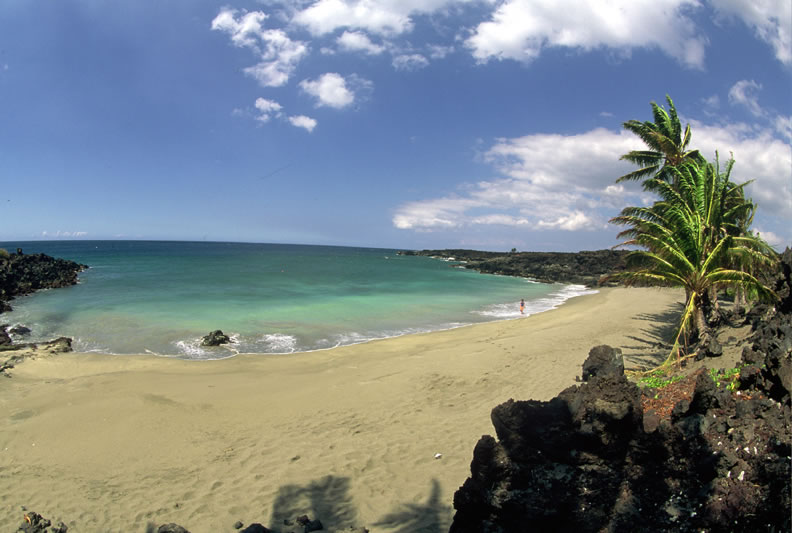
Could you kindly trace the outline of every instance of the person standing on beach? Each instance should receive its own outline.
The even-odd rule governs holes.
[[[522,300],[521,298],[520,305],[520,313],[523,314],[524,314],[525,303],[523,298]]]

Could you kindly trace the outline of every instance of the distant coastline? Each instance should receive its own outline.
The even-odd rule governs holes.
[[[492,252],[458,249],[444,249],[440,250],[400,251],[399,255],[433,257],[460,262],[459,266],[484,273],[514,276],[529,278],[542,283],[567,283],[585,285],[590,288],[604,285],[613,286],[618,283],[604,280],[604,276],[626,270],[625,258],[629,252],[621,250],[604,250],[573,252]]]

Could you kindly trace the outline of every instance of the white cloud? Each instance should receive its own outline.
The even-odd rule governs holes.
[[[88,235],[88,233],[84,231],[64,231],[58,230],[53,233],[46,231],[42,231],[41,236],[49,238],[77,238],[84,237]]]
[[[414,229],[420,231],[429,231],[437,229],[449,229],[463,226],[465,221],[464,214],[467,210],[480,206],[482,202],[469,198],[448,197],[444,198],[424,201],[412,202],[400,207],[393,218],[394,226],[401,229]]]
[[[423,56],[419,54],[403,54],[393,57],[392,64],[396,70],[403,71],[411,71],[426,67],[430,62]]]
[[[347,107],[355,102],[355,92],[347,85],[347,81],[342,76],[337,73],[325,73],[315,80],[302,80],[299,85],[302,90],[315,98],[317,107],[326,106],[338,109]]]
[[[777,132],[789,142],[792,143],[792,115],[788,116],[779,116],[775,117],[774,122],[774,127]]]
[[[790,244],[781,237],[775,233],[771,231],[766,231],[762,229],[757,227],[755,229],[755,233],[758,233],[762,239],[763,239],[770,245],[775,248],[784,247]]]
[[[277,102],[260,97],[256,99],[255,104],[256,109],[261,113],[255,118],[262,122],[268,122],[273,116],[277,117],[281,115],[282,111],[282,106]]]
[[[658,48],[688,67],[703,68],[706,42],[686,13],[699,5],[697,0],[613,0],[609,2],[592,2],[585,0],[570,0],[563,2],[552,0],[505,0],[493,13],[491,20],[480,23],[466,43],[480,63],[493,59],[510,59],[527,62],[535,59],[545,47],[569,47],[588,51],[600,48],[608,48],[627,54],[634,48]]]
[[[627,205],[645,205],[654,200],[634,183],[615,184],[615,179],[635,168],[619,159],[622,154],[643,147],[639,139],[626,131],[614,132],[603,128],[575,135],[537,134],[498,140],[484,155],[484,159],[495,167],[502,176],[463,187],[455,194],[440,198],[411,202],[397,208],[392,219],[395,227],[420,231],[435,231],[489,225],[519,226],[531,231],[558,230],[573,231],[601,229],[607,227],[606,222]],[[771,131],[740,124],[713,126],[691,121],[693,144],[710,160],[719,149],[723,165],[732,151],[737,162],[731,176],[736,183],[755,179],[747,191],[759,205],[761,214],[780,219],[792,220],[792,153],[788,145],[774,137]]]
[[[355,52],[363,52],[369,55],[377,55],[382,53],[386,50],[384,46],[373,43],[365,33],[359,32],[353,32],[345,31],[342,35],[338,37],[337,42],[340,47],[345,50]]]
[[[504,214],[489,214],[486,215],[475,217],[471,219],[471,224],[482,225],[493,225],[516,226],[522,226],[531,224],[530,220],[524,217],[520,217]]]
[[[762,89],[761,85],[752,80],[742,80],[735,83],[731,88],[729,92],[729,102],[733,104],[745,106],[751,114],[757,117],[762,117],[764,113],[758,102],[757,92]]]
[[[342,28],[362,29],[375,34],[392,36],[411,31],[413,27],[412,16],[431,13],[451,5],[468,3],[475,0],[318,0],[308,7],[298,12],[293,18],[293,22],[306,27],[313,35],[324,35]]]
[[[594,229],[597,225],[594,219],[580,211],[576,210],[568,215],[562,216],[554,220],[548,221],[543,220],[539,221],[538,226],[544,229],[559,229],[567,231],[576,231],[586,229]]]
[[[771,45],[778,60],[787,65],[792,64],[792,2],[784,0],[709,0],[709,2],[716,11],[726,17],[737,17],[753,30],[759,38]]]
[[[241,47],[248,47],[260,52],[261,51],[258,46],[260,35],[265,31],[261,24],[269,17],[263,12],[258,12],[245,13],[237,18],[237,11],[232,9],[222,9],[211,23],[211,29],[225,32],[229,34],[234,45]]]
[[[311,133],[316,126],[318,122],[314,119],[303,115],[298,115],[296,116],[289,116],[288,119],[291,124],[296,127],[300,127],[305,129]]]
[[[260,61],[256,65],[245,68],[244,72],[257,80],[262,86],[269,87],[285,86],[301,59],[308,54],[308,47],[304,42],[292,40],[282,29],[266,29],[261,25],[269,16],[259,11],[239,14],[237,10],[227,8],[220,11],[211,24],[211,29],[228,33],[234,46],[247,48],[253,51],[258,57]]]
[[[511,139],[499,139],[483,157],[501,172],[503,177],[479,182],[466,188],[465,195],[458,195],[422,202],[413,202],[397,209],[392,223],[398,228],[429,231],[447,228],[492,224],[524,227],[533,230],[564,230],[599,229],[623,206],[632,186],[614,185],[615,179],[632,169],[629,165],[618,160],[619,156],[634,148],[638,140],[626,132],[615,133],[602,128],[578,135],[537,134]]]
[[[428,45],[429,54],[432,59],[443,59],[454,51],[454,47],[452,46],[432,45]]]
[[[707,108],[712,109],[718,109],[720,105],[720,99],[719,95],[715,94],[711,96],[701,100]]]
[[[692,145],[700,149],[701,153],[710,160],[714,159],[716,149],[723,164],[728,159],[731,153],[736,161],[731,175],[734,182],[741,182],[755,180],[748,188],[748,193],[759,205],[760,212],[782,219],[792,220],[792,151],[790,145],[776,138],[770,129],[761,129],[741,123],[718,126],[705,125],[697,121],[690,120],[693,133]]]

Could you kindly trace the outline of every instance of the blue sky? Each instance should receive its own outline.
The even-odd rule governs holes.
[[[575,251],[613,246],[619,229],[606,222],[625,206],[652,202],[638,187],[615,185],[614,179],[632,169],[618,157],[643,145],[620,127],[628,119],[651,120],[650,103],[671,95],[684,122],[692,124],[692,145],[709,157],[735,155],[734,180],[755,180],[748,191],[760,207],[754,226],[774,245],[792,244],[792,2],[785,0],[564,0],[230,0],[221,2],[205,0],[0,0],[0,240],[67,239],[158,239],[278,242],[407,248],[465,248]]]

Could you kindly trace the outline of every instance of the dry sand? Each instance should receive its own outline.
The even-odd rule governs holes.
[[[378,531],[421,532],[447,531],[452,515],[453,493],[467,478],[474,445],[482,434],[491,434],[490,409],[509,398],[547,400],[574,383],[590,348],[601,343],[622,347],[628,363],[665,356],[655,345],[678,316],[683,294],[676,290],[611,288],[569,301],[558,309],[518,320],[477,325],[448,331],[408,336],[318,352],[277,356],[240,356],[227,360],[196,362],[149,356],[116,356],[70,353],[25,360],[0,382],[0,531],[13,531],[23,518],[23,506],[55,521],[63,520],[73,532],[144,531],[147,523],[177,522],[194,533],[231,532],[237,520],[290,531],[302,528],[283,526],[283,520],[305,514],[321,520],[329,532],[355,525]]]

